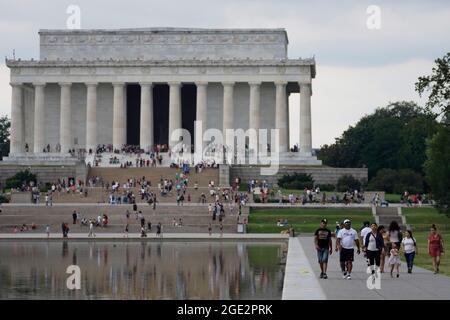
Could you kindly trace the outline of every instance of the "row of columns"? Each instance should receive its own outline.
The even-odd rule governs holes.
[[[154,144],[153,129],[153,84],[149,82],[142,82],[141,89],[140,144],[142,149],[148,149]],[[19,154],[23,152],[24,133],[22,84],[12,84],[11,147],[11,154]],[[126,116],[125,83],[113,83],[113,148],[119,148],[126,143]],[[275,82],[276,90],[275,119],[275,127],[279,129],[279,153],[288,151],[289,118],[287,104],[286,86],[288,82]],[[310,154],[312,149],[311,132],[311,85],[300,83],[300,151]],[[61,153],[67,153],[72,148],[71,125],[71,83],[59,83],[61,88],[60,103],[60,137]],[[35,93],[34,134],[34,153],[40,153],[45,147],[45,83],[34,83]],[[86,149],[95,150],[97,143],[97,82],[86,83],[87,89],[86,114]],[[170,82],[169,101],[169,147],[178,141],[171,141],[170,136],[174,130],[182,127],[181,88],[182,84],[178,82]],[[234,82],[223,82],[223,131],[234,128]],[[249,128],[257,130],[260,128],[261,82],[250,82],[249,117]],[[197,82],[196,121],[202,121],[202,131],[206,127],[207,119],[207,88],[208,82]],[[256,140],[250,139],[250,148],[257,149]]]

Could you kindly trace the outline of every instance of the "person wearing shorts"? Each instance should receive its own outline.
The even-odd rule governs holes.
[[[337,246],[336,246],[340,253],[340,259],[341,269],[343,273],[343,278],[350,280],[351,278],[351,273],[353,265],[354,255],[354,246],[356,243],[357,249],[357,254],[360,255],[360,245],[357,232],[351,226],[351,221],[347,218],[344,222],[344,229],[341,230],[337,236]]]
[[[322,219],[320,224],[320,228],[315,231],[314,236],[315,247],[317,251],[318,260],[321,270],[320,278],[325,279],[329,278],[326,274],[329,254],[332,254],[332,241],[331,237],[332,233],[327,227],[326,229],[327,223],[327,219]]]

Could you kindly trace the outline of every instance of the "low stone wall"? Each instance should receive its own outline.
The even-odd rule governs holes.
[[[4,164],[0,162],[0,186],[4,186],[6,179],[10,178],[19,171],[29,169],[32,173],[36,174],[38,182],[55,182],[59,179],[66,179],[66,181],[68,177],[73,177],[77,180],[85,181],[87,176],[87,168],[82,162],[76,165],[64,166],[48,166],[40,165],[34,166],[18,165],[8,164]]]
[[[279,178],[286,174],[302,173],[311,174],[316,184],[336,184],[339,178],[344,175],[351,175],[362,182],[368,179],[368,168],[336,168],[324,166],[280,166],[277,174],[267,176],[261,175],[261,168],[256,166],[243,166],[232,166],[230,169],[231,182],[234,182],[236,177],[240,177],[243,182],[246,182],[250,179],[264,179],[270,184],[277,184]]]

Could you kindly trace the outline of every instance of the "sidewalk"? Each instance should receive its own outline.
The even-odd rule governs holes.
[[[360,299],[377,299],[399,300],[430,299],[450,299],[450,277],[445,276],[440,274],[436,275],[429,271],[415,266],[411,275],[407,273],[406,263],[402,261],[399,278],[391,278],[389,269],[386,261],[385,273],[381,275],[381,289],[368,290],[366,283],[369,274],[366,273],[367,265],[363,255],[358,256],[355,249],[355,259],[352,274],[352,280],[346,280],[342,279],[339,262],[339,253],[335,252],[330,256],[327,275],[328,279],[319,279],[320,271],[314,246],[313,237],[300,237],[300,242],[316,276],[319,280],[319,283],[325,293],[327,299],[351,300]]]

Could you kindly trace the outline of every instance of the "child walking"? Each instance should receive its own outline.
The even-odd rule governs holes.
[[[399,277],[400,261],[400,257],[398,248],[396,243],[392,243],[392,248],[390,251],[390,255],[388,263],[391,267],[391,271],[390,273],[392,278],[393,276],[393,274],[395,268],[397,273],[396,275],[397,279]]]

